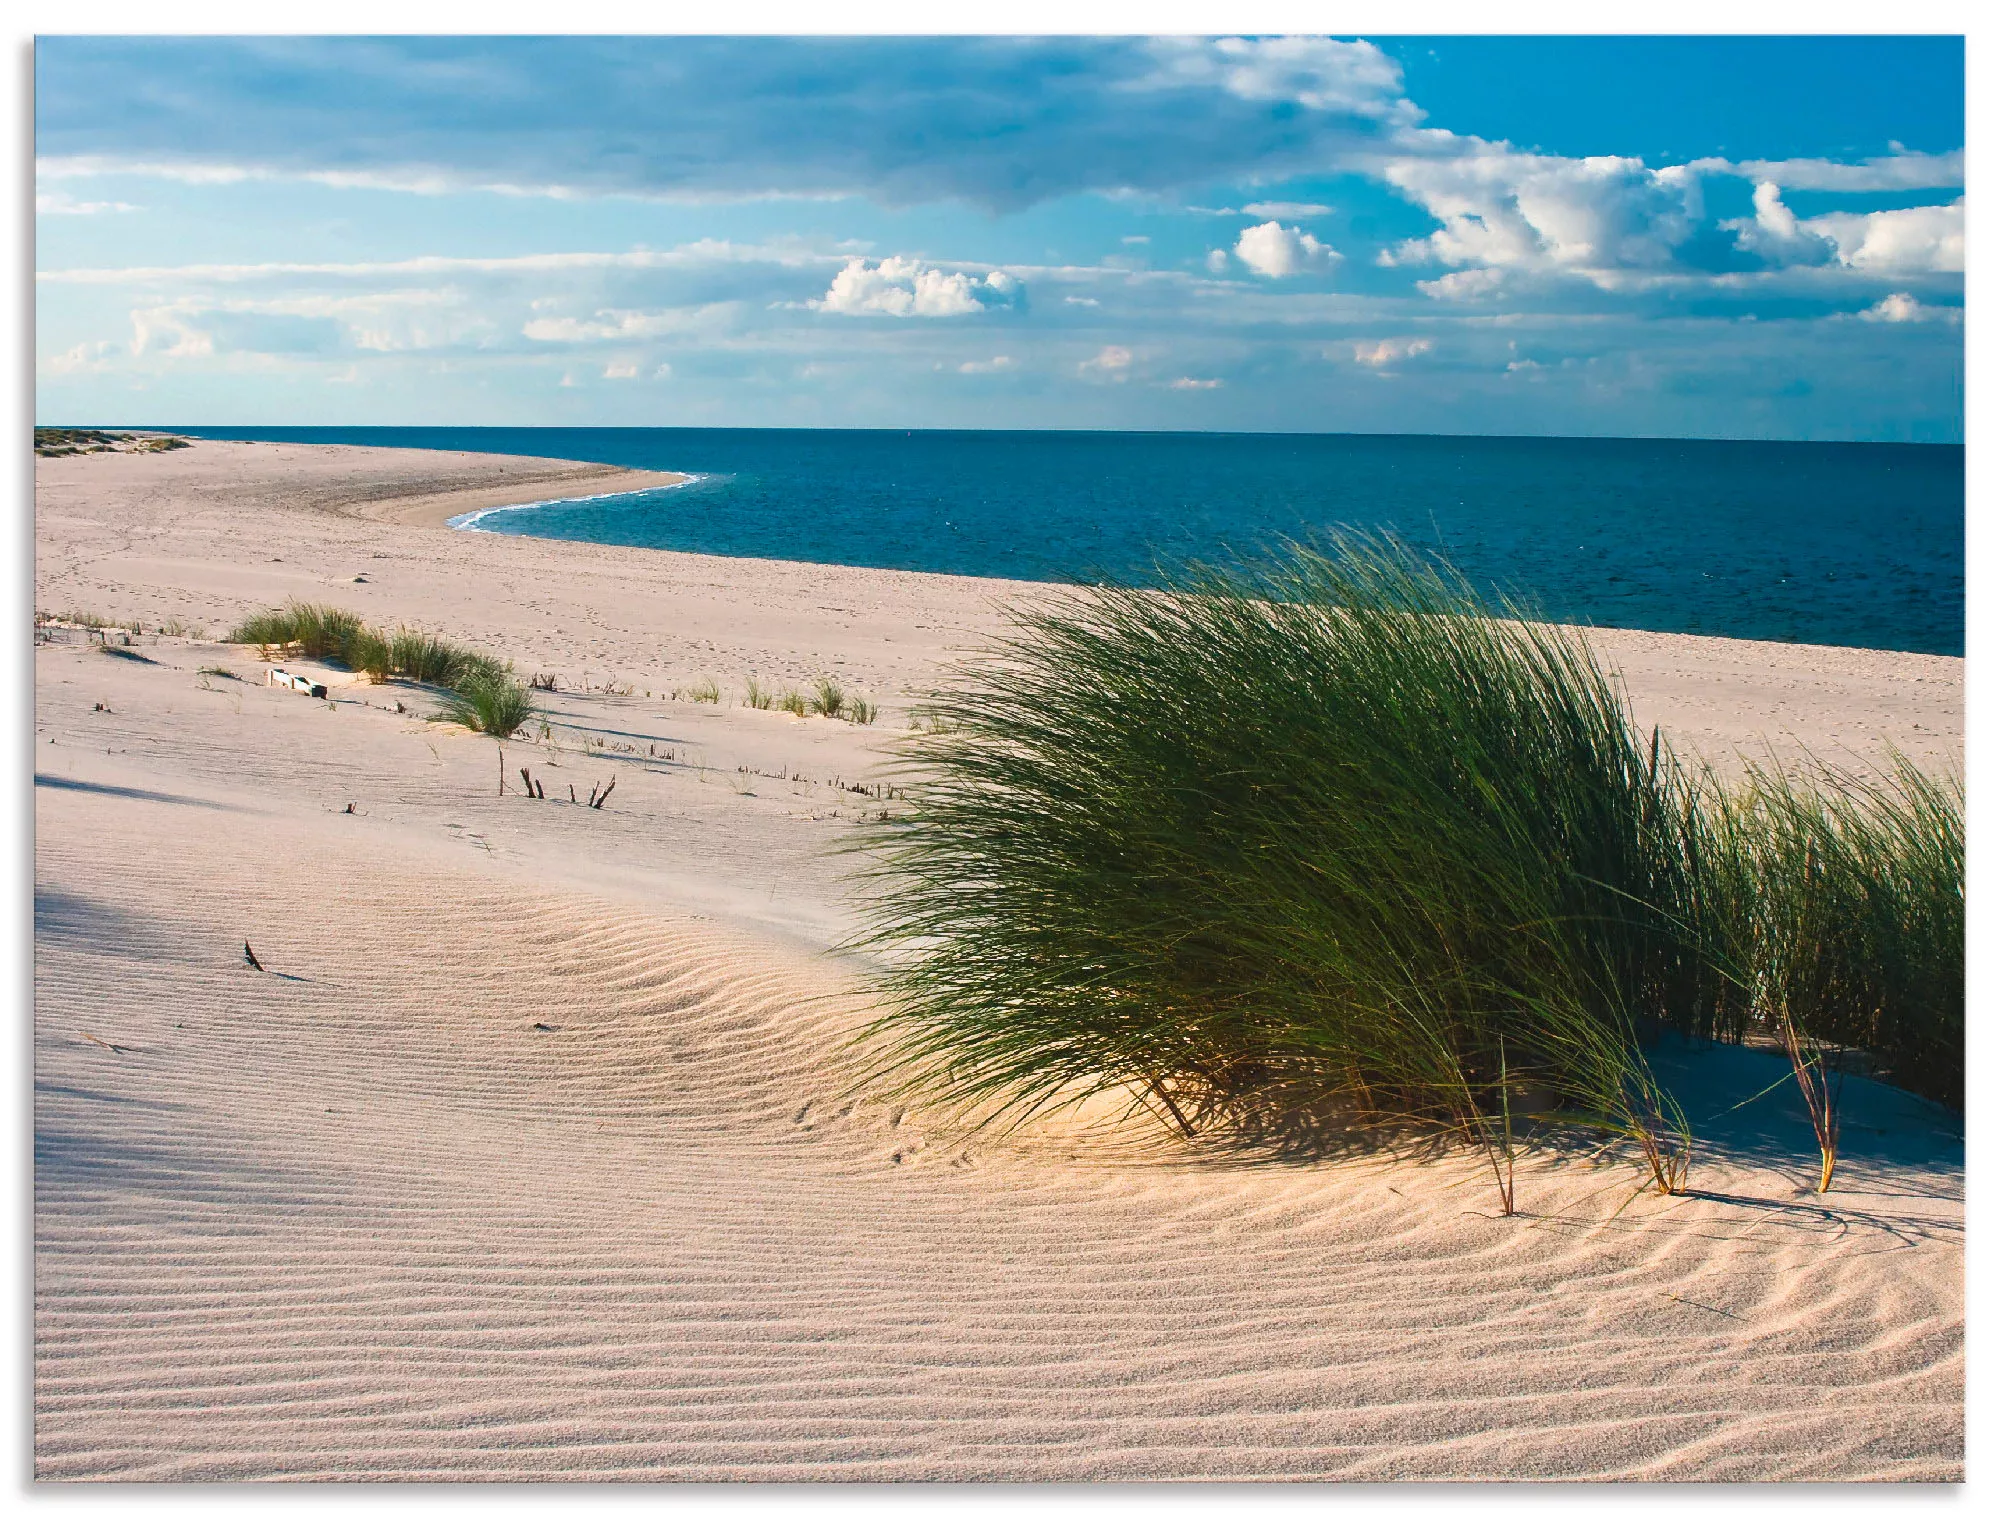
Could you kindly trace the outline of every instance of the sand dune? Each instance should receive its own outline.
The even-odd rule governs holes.
[[[165,487],[142,466],[203,456],[56,459],[40,466],[38,604],[221,622],[292,591],[438,627],[564,677],[547,740],[495,744],[426,722],[414,691],[337,683],[327,703],[267,687],[249,654],[183,638],[143,645],[144,664],[64,645],[36,652],[36,1471],[41,1478],[742,1479],[1403,1478],[1960,1479],[1963,1455],[1963,1175],[1958,1125],[1925,1104],[1864,1081],[1848,1093],[1848,1152],[1834,1193],[1813,1197],[1811,1137],[1783,1093],[1720,1116],[1783,1069],[1756,1051],[1662,1056],[1708,1138],[1689,1197],[1643,1195],[1628,1160],[1539,1162],[1521,1175],[1522,1217],[1502,1219],[1474,1161],[1306,1163],[1164,1143],[1109,1145],[1070,1125],[971,1139],[853,1089],[852,1033],[870,1014],[866,963],[832,949],[852,923],[833,841],[864,807],[912,684],[992,615],[957,582],[448,534],[283,503],[288,454],[206,494]],[[1931,762],[1957,753],[1958,661],[1620,638],[1656,669],[1659,707],[1693,733],[1750,734],[1761,689],[1783,687],[1796,732],[1878,745],[1902,723],[1936,729]],[[891,703],[876,729],[663,699],[678,681],[754,671],[781,680],[827,670]],[[619,778],[605,811],[499,793],[500,776],[526,763],[553,793]]]

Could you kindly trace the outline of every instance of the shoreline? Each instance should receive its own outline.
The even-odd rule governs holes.
[[[747,675],[798,683],[831,671],[896,707],[946,660],[1003,629],[1004,607],[1063,595],[1062,584],[702,554],[444,527],[455,516],[550,498],[552,486],[660,488],[686,480],[573,461],[331,444],[196,441],[187,450],[38,460],[36,606],[224,624],[290,598],[333,599],[375,622],[435,625],[502,655],[592,680],[658,685],[711,679],[731,690]],[[1726,764],[1773,743],[1849,766],[1878,767],[1894,746],[1929,768],[1963,772],[1964,660],[1953,656],[1594,627],[1584,634],[1625,688],[1638,725],[1658,723],[1696,752]],[[135,525],[177,550],[164,558],[122,549]],[[274,546],[263,551],[240,540],[245,531]],[[556,587],[550,596],[527,592],[538,581]]]

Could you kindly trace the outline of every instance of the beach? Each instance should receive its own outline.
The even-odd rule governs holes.
[[[475,454],[196,440],[188,449],[37,460],[36,608],[142,624],[126,659],[67,631],[36,647],[36,1474],[45,1479],[1962,1479],[1964,1150],[1955,1118],[1872,1081],[1850,1086],[1839,1184],[1817,1197],[1812,1133],[1786,1090],[1725,1115],[1786,1069],[1754,1049],[1661,1054],[1662,1069],[1704,1094],[1693,1192],[1662,1198],[1620,1157],[1525,1166],[1518,1217],[1498,1216],[1476,1160],[1277,1162],[1171,1144],[1109,1144],[1071,1120],[970,1138],[858,1087],[853,1036],[873,1014],[842,839],[884,802],[897,737],[938,672],[1055,586],[502,537],[444,523],[492,507],[673,484],[678,476]],[[1963,660],[1914,654],[1597,630],[1638,722],[1727,768],[1741,756],[1962,765]],[[270,686],[255,650],[216,641],[243,615],[297,597],[444,634],[555,680],[545,718],[505,744],[427,719],[427,695],[315,667],[326,701]],[[881,707],[871,726],[742,705],[745,677],[784,689],[827,677]]]

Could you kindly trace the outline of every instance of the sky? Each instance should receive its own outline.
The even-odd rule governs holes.
[[[1139,38],[49,38],[36,43],[36,418],[45,424],[994,427],[1712,437],[1947,442],[1963,441],[1964,55],[1956,37],[1146,37]]]

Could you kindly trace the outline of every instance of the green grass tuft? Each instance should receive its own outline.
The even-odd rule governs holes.
[[[509,664],[433,634],[401,627],[391,635],[368,627],[355,613],[294,601],[281,608],[249,616],[232,631],[227,641],[257,645],[267,651],[294,647],[307,656],[340,661],[378,683],[396,677],[440,688],[444,694],[439,719],[457,721],[477,731],[508,737],[536,714],[530,695]]]
[[[1083,592],[1070,608],[1022,616],[1013,635],[928,706],[929,731],[911,738],[910,811],[863,834],[880,885],[870,943],[892,959],[882,1067],[905,1089],[1002,1117],[1117,1092],[1183,1126],[1290,1132],[1329,1121],[1443,1131],[1491,1144],[1512,1085],[1552,1092],[1569,1119],[1637,1138],[1672,1185],[1689,1144],[1684,1122],[1639,1053],[1638,1025],[1667,1000],[1705,985],[1670,927],[1690,885],[1676,826],[1693,793],[1670,759],[1649,762],[1611,686],[1573,630],[1493,617],[1461,580],[1384,542],[1355,537],[1328,555],[1293,549],[1255,570],[1190,569],[1169,594],[1115,587]]]
[[[1963,791],[1902,763],[1868,783],[1824,769],[1794,780],[1773,766],[1732,787],[1638,731],[1580,632],[1482,601],[1459,576],[1384,539],[1350,535],[1323,552],[1292,547],[1253,567],[1188,569],[1164,588],[1081,589],[1065,606],[1033,613],[918,713],[907,741],[907,810],[863,829],[873,924],[861,941],[884,956],[889,1013],[872,1028],[878,1077],[982,1120],[1009,1120],[1111,1093],[1179,1128],[1296,1139],[1372,1128],[1457,1135],[1511,1161],[1515,1112],[1531,1093],[1551,1118],[1632,1139],[1665,1189],[1683,1184],[1692,1133],[1650,1073],[1642,1047],[1661,1029],[1728,1041],[1794,1024],[1818,1044],[1868,1048],[1885,1077],[1946,1102],[1963,1099]]]
[[[842,715],[846,702],[846,697],[837,683],[825,677],[815,680],[813,693],[808,701],[808,708],[812,713],[836,718]]]
[[[456,722],[473,730],[500,738],[510,737],[535,716],[536,710],[525,685],[511,675],[481,672],[446,691],[435,719]]]

